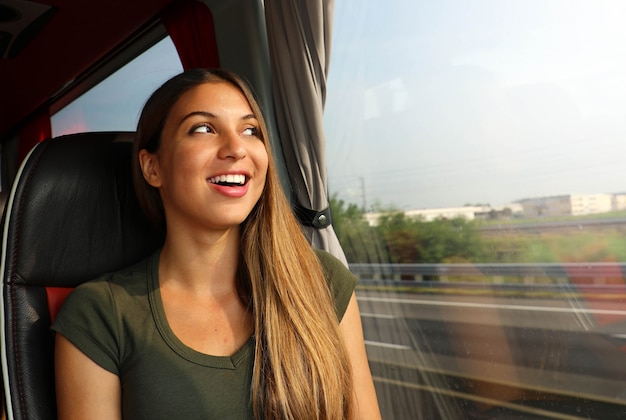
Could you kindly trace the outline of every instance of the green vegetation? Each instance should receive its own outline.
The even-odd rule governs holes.
[[[354,204],[347,204],[335,196],[330,200],[334,227],[349,262],[370,263],[387,262],[400,263],[474,262],[485,259],[483,242],[473,223],[460,218],[449,220],[438,220],[430,222],[408,218],[402,213],[390,209],[379,221],[378,227],[369,226],[364,217],[363,211]]]
[[[355,263],[523,263],[578,262],[607,262],[626,261],[626,245],[625,234],[619,226],[579,229],[574,227],[560,231],[515,229],[515,223],[538,223],[540,220],[484,221],[470,221],[460,218],[447,220],[441,219],[430,222],[406,217],[403,213],[392,209],[383,210],[384,215],[376,226],[370,226],[365,219],[363,210],[354,204],[348,204],[334,196],[330,199],[334,227],[349,262]],[[492,225],[504,225],[508,222],[511,229],[499,231],[484,231],[481,227]],[[588,219],[588,217],[550,219],[549,221],[579,220]],[[625,217],[625,212],[596,216],[601,217]]]
[[[596,214],[572,216],[560,216],[536,218],[519,218],[499,219],[485,220],[477,222],[480,226],[507,225],[532,224],[538,224],[550,222],[571,222],[589,220],[607,219],[616,218],[626,218],[626,211],[622,210],[620,211],[616,211]]]
[[[555,233],[533,234],[517,233],[492,237],[483,239],[497,256],[497,262],[519,263],[596,262],[611,262],[626,261],[626,241],[623,233],[618,228],[604,230]]]
[[[364,213],[359,207],[354,204],[347,205],[343,200],[339,200],[334,195],[331,199],[331,210],[333,221],[333,226],[349,262],[368,263],[386,263],[390,261],[389,251],[381,234],[378,230],[370,227],[364,217]]]

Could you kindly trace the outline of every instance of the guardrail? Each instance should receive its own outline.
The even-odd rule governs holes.
[[[626,278],[626,264],[622,263],[539,263],[493,264],[489,263],[483,264],[367,264],[358,263],[349,265],[350,270],[360,279],[383,280],[411,280],[415,281],[436,280],[443,282],[449,281],[453,276],[457,282],[458,278],[469,277],[491,277],[490,283],[497,283],[503,281],[507,277],[514,277],[520,279],[523,283],[532,284],[539,278],[572,279],[587,279],[590,283],[603,284],[610,280]]]

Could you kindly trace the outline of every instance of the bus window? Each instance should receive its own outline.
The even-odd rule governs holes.
[[[369,357],[384,418],[621,418],[626,412],[626,288],[624,280],[626,264],[626,188],[621,157],[626,151],[626,67],[623,18],[626,4],[618,0],[600,0],[591,2],[541,1],[446,0],[438,2],[347,0],[336,4],[325,119],[329,184],[334,227],[353,271],[359,276],[358,295]]]
[[[182,71],[182,66],[174,45],[169,37],[165,38],[150,48],[87,92],[52,116],[52,126],[53,136],[82,132],[95,131],[135,131],[140,110],[148,96],[160,85],[174,75]]]

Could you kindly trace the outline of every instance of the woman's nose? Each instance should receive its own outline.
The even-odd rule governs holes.
[[[219,157],[225,159],[232,159],[239,160],[244,158],[247,154],[245,146],[245,142],[238,133],[225,133],[222,140],[222,144],[219,151]]]

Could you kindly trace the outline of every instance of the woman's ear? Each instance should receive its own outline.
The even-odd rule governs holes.
[[[143,176],[147,183],[153,187],[158,188],[161,186],[161,179],[159,169],[158,159],[156,155],[149,152],[145,149],[141,149],[139,153],[138,157]]]

